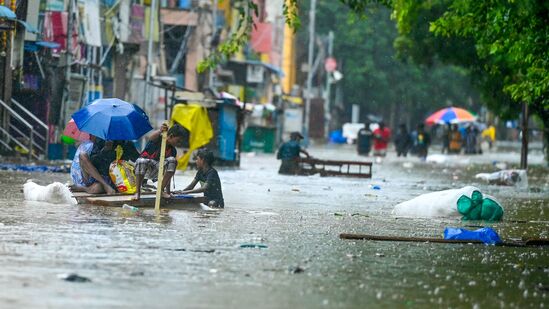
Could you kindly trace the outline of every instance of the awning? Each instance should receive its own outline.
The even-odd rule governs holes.
[[[268,69],[280,77],[284,77],[285,75],[281,68],[275,66],[271,64],[263,62],[256,60],[247,60],[243,62],[247,64],[257,65],[261,65]]]
[[[11,20],[15,20],[17,17],[15,13],[7,7],[0,5],[0,18],[5,18]]]
[[[285,75],[281,68],[278,67],[268,63],[263,62],[256,60],[249,60],[241,61],[233,60],[229,60],[229,62],[240,64],[260,65],[266,68],[280,77],[284,77]]]
[[[262,63],[265,67],[274,72],[274,73],[280,77],[284,77],[285,75],[281,68],[275,66],[271,64],[266,63]]]
[[[36,34],[40,34],[39,30],[35,28],[35,27],[28,23],[24,21],[20,20],[14,20],[16,21],[22,25],[25,29],[28,32]]]
[[[198,16],[195,12],[193,12],[183,10],[161,9],[160,11],[161,19],[162,23],[167,25],[188,26],[197,26]]]
[[[8,8],[4,6],[0,5],[0,18],[6,18],[6,19],[20,23],[25,29],[28,32],[37,34],[41,33],[35,27],[26,22],[22,20],[19,20],[14,12]]]
[[[59,43],[52,42],[40,41],[34,42],[26,41],[24,44],[24,50],[32,52],[37,51],[41,48],[45,48],[56,49],[60,47]]]
[[[52,49],[56,49],[60,47],[60,44],[55,42],[39,41],[35,43],[37,44],[36,45],[43,47]]]

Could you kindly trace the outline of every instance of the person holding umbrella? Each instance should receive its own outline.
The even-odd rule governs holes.
[[[109,175],[109,167],[111,162],[115,160],[116,156],[115,150],[118,145],[125,149],[123,159],[130,161],[135,161],[139,154],[131,142],[125,141],[105,141],[90,134],[90,140],[82,143],[75,154],[71,168],[71,176],[73,183],[71,189],[73,192],[84,191],[91,194],[99,194],[103,193],[112,194],[116,193]]]
[[[457,124],[452,124],[451,128],[448,134],[449,134],[449,146],[448,153],[451,154],[458,154],[461,152],[462,142],[463,139],[461,134],[458,128]]]
[[[139,156],[139,153],[131,141],[136,140],[140,138],[152,129],[147,116],[143,110],[136,105],[114,98],[109,99],[99,99],[81,109],[72,115],[73,120],[80,131],[88,133],[96,138],[90,154],[82,153],[79,158],[83,174],[90,177],[95,181],[85,190],[89,193],[105,193],[112,194],[116,192],[113,188],[109,174],[109,166],[116,158],[116,147],[119,146],[123,149],[122,160],[131,161],[136,161]]]
[[[70,186],[72,191],[86,191],[87,187],[91,184],[89,178],[83,172],[82,168],[80,164],[80,159],[81,155],[85,154],[89,155],[93,147],[93,143],[94,137],[88,137],[88,140],[81,142],[78,147],[76,151],[71,165],[70,170],[71,179],[74,185]]]
[[[105,193],[112,194],[117,192],[112,188],[114,187],[109,174],[109,169],[112,162],[116,160],[116,149],[119,145],[123,150],[121,160],[135,162],[139,156],[139,152],[131,141],[117,140],[104,140],[96,138],[94,145],[88,160],[86,160],[84,153],[84,160],[80,157],[81,164],[83,171],[89,174],[100,183]],[[96,186],[96,189],[90,188],[91,191],[96,191],[93,193],[104,193],[99,191],[99,185],[92,184],[92,186]],[[98,174],[94,174],[96,170]]]
[[[115,193],[107,172],[107,175],[102,176],[96,167],[92,162],[90,158],[96,142],[100,142],[101,140],[92,135],[79,130],[74,120],[72,118],[67,125],[63,133],[64,136],[74,140],[79,144],[73,159],[70,170],[71,179],[73,184],[70,187],[71,191],[76,192],[86,192],[92,194],[108,193],[110,194]],[[95,149],[95,153],[98,153],[97,149]]]

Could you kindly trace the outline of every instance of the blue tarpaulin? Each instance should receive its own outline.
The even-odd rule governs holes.
[[[477,241],[481,241],[486,244],[497,244],[502,242],[497,233],[491,228],[486,227],[472,231],[461,228],[446,228],[444,232],[444,239],[449,240],[462,240]]]
[[[330,142],[333,143],[338,144],[342,144],[346,143],[347,139],[343,136],[342,131],[343,130],[335,130],[330,133]]]
[[[68,167],[58,166],[34,165],[29,165],[11,164],[3,163],[1,164],[0,165],[0,170],[11,170],[15,171],[36,172],[51,172],[66,173],[70,172]]]

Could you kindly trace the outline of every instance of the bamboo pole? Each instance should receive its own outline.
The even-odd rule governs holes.
[[[339,235],[341,239],[358,240],[392,241],[405,242],[421,242],[438,243],[461,244],[483,244],[483,242],[476,240],[449,240],[440,238],[420,237],[409,237],[387,236],[370,235],[364,234],[358,234],[342,233]],[[508,241],[504,241],[494,245],[499,246],[517,247],[534,246],[549,246],[549,239],[527,239],[529,240],[513,242]]]
[[[162,135],[160,154],[159,162],[158,175],[158,176],[155,205],[155,211],[158,213],[160,210],[160,203],[162,195],[163,190],[162,186],[164,173],[164,168],[165,154],[167,135],[167,131],[162,131],[161,137]]]

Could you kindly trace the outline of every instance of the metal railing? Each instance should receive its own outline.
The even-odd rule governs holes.
[[[20,115],[21,113],[29,117],[26,119],[34,128],[34,142],[33,147],[37,149],[47,157],[48,149],[49,128],[47,124],[42,121],[35,115],[21,104],[12,98],[11,101],[13,105],[12,106],[16,111],[20,111]]]
[[[45,154],[47,147],[37,143],[34,137],[38,137],[47,143],[47,132],[45,136],[39,134],[31,124],[10,106],[0,99],[0,105],[9,115],[9,121],[4,128],[0,128],[0,134],[3,136],[1,144],[10,150],[15,149],[11,145],[12,142],[20,147],[23,151],[28,153],[29,159],[34,158],[39,159],[39,154],[36,152],[39,151]],[[13,105],[26,111],[27,115],[32,114],[17,102]],[[31,119],[35,118],[39,121],[33,114]],[[27,131],[28,133],[23,132],[23,130]]]

